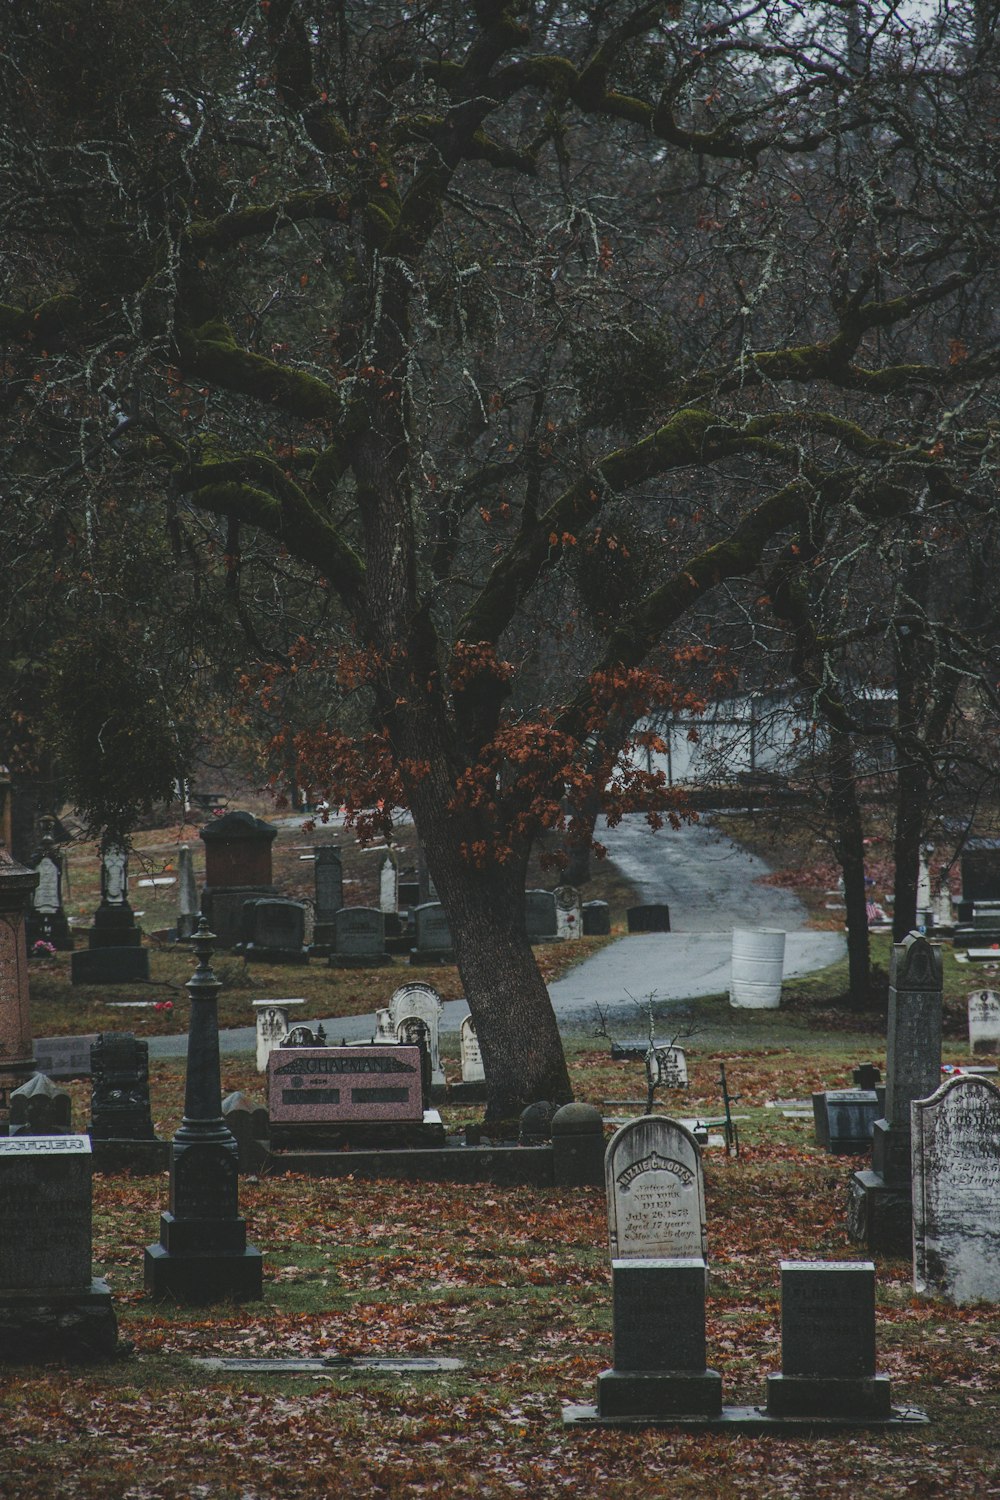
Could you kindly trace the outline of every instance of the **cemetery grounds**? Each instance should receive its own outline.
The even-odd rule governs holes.
[[[142,1288],[143,1247],[157,1237],[167,1177],[94,1178],[94,1273],[109,1280],[128,1357],[85,1370],[39,1366],[0,1370],[0,1495],[15,1497],[198,1497],[252,1500],[271,1496],[680,1497],[986,1496],[1000,1492],[1000,1309],[915,1298],[907,1260],[878,1260],[878,1369],[892,1378],[894,1402],[924,1407],[931,1425],[895,1435],[854,1432],[794,1439],[648,1431],[562,1429],[561,1404],[593,1401],[597,1373],[611,1363],[611,1299],[604,1192],[295,1177],[244,1178],[240,1200],[250,1239],[266,1255],[263,1302],[192,1309],[148,1302]],[[814,1145],[812,1123],[766,1105],[845,1085],[858,1062],[884,1063],[884,1016],[844,1009],[844,966],[789,985],[781,1012],[734,1012],[722,995],[689,1003],[658,1034],[684,1033],[691,1087],[667,1104],[678,1115],[718,1116],[720,1062],[739,1101],[740,1157],[713,1146],[704,1153],[710,1275],[707,1314],[709,1365],[721,1371],[726,1404],[762,1403],[766,1374],[780,1369],[779,1260],[860,1258],[844,1230],[847,1180],[865,1159],[824,1154]],[[175,985],[172,1011],[106,1011],[96,996],[71,992],[58,963],[31,978],[35,1035],[117,1029],[157,1032],[186,1028],[185,957],[153,953],[153,979]],[[405,969],[359,976],[223,962],[223,1024],[246,1024],[255,997],[322,992],[325,1015],[368,1009],[407,977]],[[236,1375],[207,1372],[198,1357],[402,1355],[459,1357],[465,1367],[445,1374]],[[567,1044],[576,1098],[590,1102],[641,1097],[641,1064],[611,1062],[607,1040],[577,1034]],[[967,990],[996,980],[954,964],[945,962],[945,1062],[968,1061],[963,1006]],[[184,1106],[181,1062],[152,1061],[149,1075],[157,1135],[175,1132]],[[261,1095],[252,1058],[223,1058],[223,1089]],[[587,896],[611,896],[618,929],[629,892],[600,889],[600,875]],[[70,1083],[78,1126],[88,1118],[89,1085]],[[450,1129],[476,1119],[480,1112],[468,1105],[441,1110]],[[446,994],[458,994],[456,972],[421,973]],[[457,1078],[457,1035],[444,1035],[445,1067]],[[888,939],[881,939],[878,960],[888,967]]]

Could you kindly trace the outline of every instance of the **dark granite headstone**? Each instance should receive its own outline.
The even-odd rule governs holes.
[[[584,903],[582,907],[582,923],[584,936],[598,936],[611,935],[611,922],[610,907],[607,902],[597,900]]]
[[[553,892],[541,889],[531,889],[524,892],[525,908],[525,921],[528,938],[533,943],[555,941],[557,934],[557,921],[556,900]]]
[[[343,906],[343,863],[339,847],[332,845],[314,846],[314,885],[315,899],[312,943],[310,949],[311,956],[328,957],[334,949],[335,939],[334,921],[337,913]]]
[[[10,1133],[11,1137],[30,1136],[68,1135],[72,1133],[72,1103],[70,1095],[65,1091],[58,1089],[51,1079],[37,1072],[31,1079],[10,1094]]]
[[[379,909],[349,906],[340,909],[334,919],[334,947],[329,959],[330,965],[335,967],[376,966],[385,964],[387,960],[385,941],[385,917]]]
[[[772,1417],[888,1418],[891,1411],[889,1378],[875,1374],[875,1268],[871,1262],[781,1262],[781,1303],[782,1373],[768,1377],[767,1411]]]
[[[438,902],[429,902],[416,907],[413,912],[415,943],[410,952],[410,962],[414,964],[449,963],[453,961],[452,937],[447,914],[442,904]]]
[[[601,1418],[664,1418],[672,1416],[720,1416],[722,1408],[721,1375],[706,1368],[705,1312],[706,1268],[703,1259],[638,1258],[612,1261],[614,1337],[614,1367],[599,1374],[597,1410]]]
[[[856,1154],[870,1150],[874,1123],[880,1112],[879,1096],[874,1089],[868,1090],[857,1088],[848,1090],[828,1090],[813,1095],[813,1100],[817,1142],[833,1154]]]
[[[239,945],[248,960],[258,960],[268,962],[305,962],[308,958],[305,942],[305,904],[281,897],[263,897],[243,903],[243,942]]]
[[[660,903],[651,903],[629,908],[626,914],[629,933],[670,932],[670,915],[668,905]]]
[[[90,1133],[92,1140],[152,1140],[156,1137],[151,1115],[148,1068],[148,1043],[129,1033],[108,1032],[99,1034],[91,1050],[91,1066],[92,1084]]]
[[[1000,901],[1000,840],[987,838],[972,838],[967,843],[961,856],[962,903]]]
[[[102,845],[101,902],[94,915],[94,925],[87,933],[88,949],[73,953],[71,960],[71,981],[75,984],[114,984],[148,980],[150,976],[148,951],[142,947],[142,930],[137,925],[128,898],[128,850],[112,840]]]
[[[553,1154],[553,1181],[556,1186],[602,1186],[604,1181],[604,1162],[605,1144],[603,1120],[599,1108],[580,1102],[563,1105],[552,1117],[550,1129]]]
[[[555,1111],[551,1103],[547,1101],[536,1101],[525,1108],[520,1117],[519,1130],[519,1144],[524,1145],[537,1145],[548,1141],[551,1137],[551,1126]]]

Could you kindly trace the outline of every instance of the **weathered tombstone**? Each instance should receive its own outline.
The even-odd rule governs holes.
[[[189,845],[183,843],[178,849],[178,911],[176,933],[178,941],[185,942],[191,939],[197,925],[199,904],[192,852]]]
[[[444,1086],[445,1079],[440,1056],[440,1024],[443,1006],[440,994],[430,985],[415,981],[396,990],[390,999],[388,1008],[395,1035],[399,1036],[402,1023],[410,1017],[418,1017],[428,1028],[428,1045],[431,1068],[431,1087]]]
[[[256,1070],[261,1073],[266,1072],[269,1055],[279,1044],[289,1030],[291,1023],[290,1018],[296,1008],[305,1005],[305,998],[286,999],[261,999],[253,1002],[256,1019]]]
[[[128,897],[128,852],[126,847],[112,838],[105,838],[101,851],[101,901],[95,913],[93,926],[87,933],[88,949],[73,952],[71,960],[71,981],[80,984],[112,984],[148,980],[150,976],[148,951],[142,947],[142,930],[137,926]]]
[[[420,1050],[418,1046],[396,1044],[329,1048],[287,1048],[274,1051],[269,1058],[269,1108],[273,1143],[281,1144],[295,1134],[293,1127],[307,1127],[313,1131],[340,1124],[402,1123],[418,1124],[424,1120],[424,1108]]]
[[[647,1077],[654,1086],[669,1089],[687,1088],[689,1084],[688,1071],[685,1052],[678,1046],[666,1046],[653,1049],[652,1055],[647,1057]]]
[[[191,1000],[184,1117],[172,1144],[170,1176],[170,1210],[162,1214],[160,1241],[146,1248],[144,1270],[146,1291],[152,1297],[199,1303],[260,1298],[262,1291],[262,1259],[259,1251],[246,1243],[246,1224],[238,1210],[238,1146],[222,1117],[217,1004],[221,984],[210,968],[214,939],[203,916],[192,944],[199,966],[186,987]]]
[[[782,1373],[767,1377],[767,1413],[776,1418],[841,1418],[849,1420],[887,1420],[892,1413],[889,1377],[875,1374],[875,1268],[871,1262],[782,1262],[781,1267],[781,1309]]]
[[[413,909],[415,944],[410,950],[410,964],[449,964],[454,962],[451,931],[446,911],[440,902],[427,902]]]
[[[873,1090],[882,1080],[882,1075],[879,1067],[870,1063],[861,1065],[853,1070],[852,1076],[853,1086],[858,1089]]]
[[[871,1147],[874,1123],[880,1114],[879,1097],[875,1090],[852,1089],[823,1091],[812,1094],[817,1143],[833,1154],[856,1154],[867,1151]]]
[[[399,909],[411,909],[420,904],[421,900],[419,880],[415,866],[407,866],[400,873],[397,886]]]
[[[557,936],[556,900],[553,892],[541,889],[525,890],[525,920],[527,935],[531,943],[540,943],[554,941]]]
[[[151,1115],[148,1069],[148,1043],[129,1033],[100,1033],[91,1051],[92,1086],[90,1135],[92,1140],[153,1140],[156,1136]]]
[[[381,1008],[375,1011],[376,1027],[375,1040],[379,1042],[393,1042],[396,1038],[391,1013],[388,1008]]]
[[[961,856],[961,879],[963,903],[1000,901],[1000,840],[986,837],[973,837],[967,841]]]
[[[1000,1302],[1000,1089],[988,1079],[961,1075],[950,1079],[927,1099],[915,1101],[912,1106],[914,1287],[918,1293],[943,1297],[957,1304],[979,1301]]]
[[[71,951],[75,945],[63,905],[62,896],[63,863],[61,854],[52,835],[50,818],[49,829],[43,836],[40,850],[31,861],[38,877],[31,907],[26,916],[26,937],[29,953],[36,942],[47,942],[60,951]]]
[[[91,1275],[91,1144],[85,1135],[0,1138],[0,1354],[0,1361],[11,1363],[53,1358],[81,1361],[111,1358],[117,1351],[117,1326],[108,1286]]]
[[[247,959],[268,962],[307,962],[309,954],[305,946],[305,904],[281,897],[262,897],[245,902],[243,908],[243,940],[237,947]]]
[[[29,1136],[68,1135],[73,1133],[71,1096],[65,1091],[58,1089],[51,1079],[37,1072],[33,1077],[10,1094],[10,1133],[12,1137]]]
[[[614,1366],[597,1377],[597,1415],[605,1421],[697,1416],[709,1418],[722,1416],[722,1376],[706,1367],[705,1308],[707,1273],[703,1257],[639,1257],[612,1259]]]
[[[551,1127],[555,1112],[553,1105],[548,1100],[540,1100],[528,1105],[520,1114],[518,1140],[520,1145],[525,1146],[539,1145],[548,1142],[551,1138]]]
[[[257,1173],[264,1159],[265,1153],[263,1144],[269,1137],[269,1115],[265,1106],[248,1101],[242,1092],[236,1090],[222,1100],[222,1115],[237,1144],[240,1174]]]
[[[607,902],[597,900],[583,903],[581,916],[583,936],[598,936],[611,935],[611,924],[610,907]]]
[[[0,844],[0,1132],[4,1126],[8,1109],[8,1095],[35,1072],[29,1006],[28,965],[25,937],[25,908],[36,886],[37,872],[15,862],[4,844]]]
[[[73,1036],[42,1038],[35,1038],[33,1044],[34,1063],[37,1071],[55,1079],[64,1079],[89,1077],[91,1072],[90,1049],[99,1034],[94,1033]]]
[[[599,1109],[581,1102],[573,1102],[560,1107],[552,1117],[550,1128],[553,1158],[553,1181],[555,1186],[603,1186],[605,1145],[603,1120]]]
[[[359,967],[384,965],[388,960],[385,942],[385,916],[379,909],[349,906],[341,909],[334,918],[334,946],[328,961],[332,967]]]
[[[385,913],[395,913],[398,908],[398,871],[396,858],[392,851],[387,849],[380,860],[378,870],[379,902],[380,909]]]
[[[612,1259],[706,1257],[706,1219],[701,1152],[690,1130],[667,1117],[643,1116],[622,1126],[610,1140],[605,1159],[610,1245]]]
[[[560,886],[554,892],[556,907],[557,937],[562,940],[577,939],[583,937],[582,911],[580,893],[574,886]]]
[[[201,911],[217,937],[217,947],[231,949],[242,939],[242,905],[253,898],[278,895],[272,881],[272,846],[278,830],[248,812],[234,811],[214,819],[199,832],[205,846],[205,885],[202,891]]]
[[[628,909],[626,914],[629,933],[671,932],[669,906],[662,903],[648,903]]]
[[[471,1015],[464,1017],[460,1026],[460,1049],[462,1082],[467,1084],[485,1082],[485,1072],[474,1020]]]
[[[397,1042],[404,1045],[417,1047],[420,1054],[420,1069],[423,1100],[425,1111],[430,1102],[432,1083],[432,1073],[430,1043],[430,1027],[419,1015],[407,1014],[402,1017],[397,1028]]]
[[[940,946],[913,932],[902,943],[894,945],[890,965],[885,1116],[873,1125],[872,1169],[855,1173],[850,1182],[847,1226],[850,1239],[874,1252],[908,1255],[912,1242],[911,1158],[911,1104],[934,1093],[940,1081],[942,1009],[942,960]]]
[[[968,1021],[970,1050],[973,1055],[984,1053],[992,1054],[1000,1049],[1000,995],[991,990],[979,990],[968,995]]]
[[[341,851],[337,845],[314,846],[314,890],[315,900],[312,944],[309,952],[314,956],[328,956],[333,951],[335,942],[335,914],[344,906],[343,893],[343,865]]]

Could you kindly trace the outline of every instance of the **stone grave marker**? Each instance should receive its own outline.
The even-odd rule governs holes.
[[[91,1046],[97,1039],[97,1033],[76,1036],[37,1038],[33,1042],[35,1070],[56,1079],[80,1078],[89,1077],[91,1073]]]
[[[277,1047],[292,1025],[291,1015],[299,1013],[297,1008],[305,1005],[305,998],[261,999],[253,1002],[256,1021],[256,1070],[261,1073],[266,1072],[269,1054]]]
[[[647,1061],[647,1075],[656,1087],[671,1089],[687,1088],[689,1084],[686,1057],[684,1050],[678,1046],[655,1047],[652,1057]]]
[[[407,866],[399,874],[397,885],[397,892],[399,909],[411,909],[420,904],[421,900],[419,879],[415,866]]]
[[[415,944],[410,950],[410,964],[452,963],[454,959],[451,931],[446,911],[440,902],[428,902],[414,908],[413,913]]]
[[[874,1089],[823,1090],[813,1095],[813,1104],[817,1143],[833,1154],[856,1154],[867,1151],[871,1147],[874,1123],[880,1113],[879,1096]]]
[[[266,1107],[246,1099],[242,1092],[236,1090],[222,1100],[222,1115],[237,1144],[239,1170],[242,1175],[258,1172],[264,1157],[264,1142],[268,1139],[270,1127],[269,1115]]]
[[[243,905],[249,900],[278,894],[272,882],[272,846],[279,830],[248,812],[234,811],[212,820],[200,830],[200,836],[205,846],[205,884],[202,891],[201,911],[217,936],[217,947],[230,950],[242,940]]]
[[[11,1137],[30,1136],[68,1135],[73,1133],[71,1096],[65,1091],[60,1089],[43,1073],[36,1073],[33,1077],[10,1094],[10,1133]]]
[[[979,990],[968,995],[968,1019],[970,1052],[974,1055],[981,1053],[991,1054],[1000,1050],[1000,995],[994,990]]]
[[[398,909],[398,868],[396,859],[392,851],[387,849],[380,860],[378,870],[379,906],[384,913],[395,913]]]
[[[63,864],[61,855],[50,830],[43,835],[41,851],[31,860],[39,879],[26,920],[26,938],[29,954],[35,942],[42,941],[50,943],[58,950],[69,951],[74,948],[74,940],[63,905],[62,893]]]
[[[334,967],[353,967],[378,966],[387,963],[384,914],[378,909],[349,906],[341,909],[334,918],[334,947],[327,962]]]
[[[101,901],[94,915],[93,927],[87,933],[88,949],[73,952],[71,960],[71,981],[76,984],[112,984],[148,980],[150,976],[148,950],[142,947],[142,930],[137,925],[128,897],[128,849],[113,840],[104,840],[101,852]]]
[[[671,932],[669,907],[662,903],[648,903],[628,909],[626,914],[629,933]]]
[[[555,891],[557,937],[561,940],[572,940],[583,937],[582,910],[580,892],[573,886],[560,886]]]
[[[99,1034],[91,1051],[92,1092],[90,1133],[92,1140],[152,1140],[156,1137],[151,1115],[148,1068],[148,1042],[138,1039],[131,1033],[108,1032]]]
[[[464,1017],[460,1027],[460,1047],[462,1083],[474,1083],[485,1082],[485,1072],[474,1020],[471,1015]]]
[[[431,1069],[431,1087],[440,1087],[446,1083],[440,1056],[440,1025],[443,1006],[440,994],[431,986],[418,981],[403,986],[396,990],[390,999],[388,1009],[396,1037],[400,1036],[402,1024],[410,1017],[415,1017],[424,1023],[428,1030],[428,1046]]]
[[[525,920],[527,935],[531,943],[541,943],[556,940],[558,930],[556,900],[553,892],[541,889],[525,890]]]
[[[312,942],[310,952],[313,956],[328,957],[333,950],[335,942],[335,914],[344,906],[343,889],[344,884],[342,855],[339,847],[334,845],[314,846],[314,914]]]
[[[15,862],[6,847],[0,843],[0,1123],[6,1119],[9,1092],[27,1080],[35,1071],[29,1007],[28,964],[25,935],[25,909],[37,882],[37,872]]]
[[[611,929],[610,905],[604,901],[595,900],[583,903],[581,914],[583,936],[597,936],[610,935]]]
[[[386,1008],[381,1008],[375,1011],[376,1027],[375,1039],[380,1042],[392,1042],[396,1040],[395,1031],[390,1010]]]
[[[113,1357],[117,1348],[117,1324],[107,1284],[93,1278],[91,1264],[91,1144],[84,1135],[0,1138],[0,1340],[0,1361],[14,1362],[50,1358],[84,1361]]]
[[[613,1259],[648,1258],[706,1258],[706,1219],[701,1152],[690,1130],[668,1117],[644,1116],[623,1125],[611,1139],[604,1157],[611,1255]]]
[[[598,1375],[597,1412],[602,1419],[649,1417],[690,1416],[719,1417],[722,1410],[722,1376],[706,1367],[705,1306],[707,1272],[704,1260],[698,1256],[612,1259],[614,1366]]]
[[[423,1120],[423,1098],[419,1047],[395,1044],[331,1048],[284,1048],[271,1053],[269,1060],[269,1111],[272,1125],[312,1125],[343,1122],[397,1121],[418,1123]]]
[[[197,924],[199,907],[197,885],[194,870],[192,850],[188,844],[182,844],[178,850],[178,910],[176,931],[177,941],[185,942],[191,939]]]
[[[890,1379],[875,1373],[875,1268],[871,1262],[782,1262],[781,1267],[781,1315],[782,1373],[767,1377],[767,1411],[770,1416],[781,1418],[806,1418],[887,1419],[891,1416]]]
[[[1000,1088],[987,1079],[965,1075],[949,1079],[930,1098],[913,1103],[913,1225],[914,1287],[919,1293],[943,1297],[957,1304],[979,1301],[1000,1302]]]
[[[851,1239],[871,1251],[893,1254],[910,1254],[912,1243],[911,1150],[911,1106],[914,1101],[929,1097],[940,1084],[942,1009],[942,960],[940,946],[913,932],[902,943],[894,945],[891,957],[887,1041],[885,1117],[874,1122],[872,1170],[855,1173],[849,1185],[848,1232]]]
[[[243,908],[243,941],[237,945],[237,951],[243,951],[247,959],[268,962],[304,962],[309,958],[305,944],[305,904],[281,897],[262,897],[245,902]]]

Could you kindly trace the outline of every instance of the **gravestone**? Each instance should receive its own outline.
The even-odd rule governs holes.
[[[882,1075],[879,1067],[870,1063],[861,1065],[853,1070],[852,1075],[853,1086],[858,1089],[869,1090],[875,1089],[882,1081]]]
[[[875,1374],[875,1268],[871,1262],[782,1262],[781,1267],[781,1315],[782,1373],[767,1377],[767,1413],[776,1418],[801,1418],[888,1419],[892,1411],[889,1378]]]
[[[454,962],[451,931],[446,911],[440,902],[428,902],[414,908],[413,913],[415,944],[410,950],[409,958],[410,964],[450,964]]]
[[[90,1054],[92,1045],[97,1039],[98,1034],[93,1033],[75,1036],[36,1038],[33,1044],[35,1070],[56,1079],[80,1078],[89,1077],[91,1072]]]
[[[485,1072],[474,1020],[471,1015],[463,1018],[460,1028],[460,1049],[462,1080],[463,1084],[485,1083]]]
[[[95,913],[93,926],[87,933],[88,949],[74,952],[71,959],[71,981],[76,984],[114,984],[149,980],[149,952],[142,947],[142,930],[137,926],[128,897],[128,849],[113,839],[105,839],[101,851],[101,901]]]
[[[70,1095],[66,1091],[58,1089],[51,1079],[37,1072],[33,1077],[10,1094],[10,1133],[12,1137],[29,1136],[72,1135],[72,1104]]]
[[[410,910],[421,903],[420,884],[415,866],[407,866],[400,872],[397,886],[398,904],[400,910]]]
[[[239,1170],[241,1174],[251,1174],[259,1171],[265,1156],[264,1143],[269,1139],[270,1125],[268,1111],[263,1105],[248,1100],[241,1091],[235,1091],[224,1098],[222,1102],[223,1117],[237,1144]]]
[[[297,1008],[305,1005],[305,998],[287,999],[261,999],[253,1002],[256,1021],[256,1070],[262,1073],[267,1071],[268,1056],[279,1044],[290,1028],[291,1022],[290,1017],[297,1012]]]
[[[555,1112],[554,1106],[548,1100],[538,1100],[527,1106],[522,1112],[519,1118],[518,1143],[523,1146],[533,1146],[548,1142],[551,1138],[551,1127]]]
[[[314,916],[312,941],[310,952],[312,956],[328,957],[335,948],[335,914],[344,906],[343,891],[343,865],[340,847],[332,845],[314,846]]]
[[[556,907],[557,937],[561,940],[577,939],[583,937],[582,911],[580,893],[574,886],[560,886],[554,892]]]
[[[604,1156],[611,1258],[704,1258],[706,1254],[706,1219],[701,1152],[690,1130],[677,1122],[665,1117],[643,1116],[622,1126],[612,1138]]]
[[[391,850],[386,850],[378,865],[379,908],[385,913],[396,913],[398,906],[398,870],[395,856]]]
[[[177,940],[183,942],[189,941],[197,925],[199,904],[192,852],[189,844],[182,844],[178,851],[178,909],[176,933]]]
[[[152,1140],[156,1137],[151,1115],[148,1068],[148,1043],[129,1033],[107,1032],[99,1034],[91,1052],[92,1087],[90,1136],[92,1140]]]
[[[850,1182],[847,1227],[850,1238],[871,1252],[908,1255],[912,1246],[911,1152],[911,1104],[932,1095],[940,1081],[942,1009],[942,960],[940,946],[913,932],[902,943],[894,945],[890,965],[885,1106],[885,1117],[874,1122],[871,1170],[855,1173]]]
[[[722,1416],[722,1376],[706,1367],[705,1308],[707,1273],[704,1259],[697,1257],[640,1257],[612,1259],[614,1365],[597,1377],[597,1414],[602,1420],[701,1416],[708,1418]]]
[[[359,967],[383,965],[389,961],[386,951],[384,914],[378,909],[351,906],[342,908],[334,919],[334,946],[328,960],[329,965],[335,967]]]
[[[280,897],[266,897],[249,900],[243,906],[242,941],[236,945],[237,951],[242,951],[246,959],[267,962],[307,962],[309,954],[305,946],[305,907],[303,903]]]
[[[973,837],[967,841],[961,856],[961,879],[963,903],[1000,901],[1000,840],[983,837]]]
[[[419,891],[419,904],[432,904],[438,902],[438,893],[427,863],[425,851],[423,845],[419,843],[417,851],[417,863],[416,868]]]
[[[205,882],[201,898],[201,911],[217,937],[217,948],[230,949],[242,940],[243,903],[260,897],[277,896],[277,891],[272,882],[272,846],[278,830],[247,812],[235,811],[214,819],[199,832],[205,847]]]
[[[398,1038],[404,1021],[411,1017],[419,1018],[428,1028],[428,1047],[431,1069],[431,1087],[444,1087],[445,1079],[440,1054],[440,1025],[443,1006],[440,994],[431,986],[418,981],[403,986],[396,990],[390,999],[388,1009],[395,1034]]]
[[[542,943],[556,940],[558,928],[555,896],[553,892],[541,889],[525,890],[525,922],[528,939],[532,943]]]
[[[59,951],[72,951],[74,940],[63,905],[62,894],[63,866],[62,856],[51,832],[47,831],[43,836],[40,849],[31,862],[39,878],[30,908],[26,915],[26,938],[29,954],[36,942],[48,942]]]
[[[981,1301],[1000,1303],[1000,1088],[987,1079],[970,1076],[949,1078],[931,1097],[912,1105],[914,1287],[919,1294],[943,1297],[957,1304]]]
[[[646,1054],[647,1077],[654,1086],[669,1089],[688,1088],[688,1071],[685,1052],[678,1046],[667,1046],[653,1048],[652,1055]]]
[[[375,1011],[376,1027],[375,1040],[380,1042],[385,1041],[392,1042],[396,1040],[395,1029],[393,1024],[390,1010],[386,1008],[381,1008]]]
[[[553,1182],[556,1187],[602,1186],[604,1182],[604,1163],[605,1149],[604,1126],[600,1110],[583,1102],[573,1102],[562,1106],[552,1116],[550,1127],[552,1146]]]
[[[6,1125],[9,1092],[22,1084],[35,1072],[29,1006],[28,965],[25,936],[25,910],[37,883],[37,872],[15,862],[4,844],[0,844],[0,1133]]]
[[[221,985],[209,966],[214,939],[203,916],[192,944],[199,966],[186,986],[191,1003],[187,1056],[184,1117],[172,1145],[170,1172],[170,1210],[161,1215],[160,1241],[145,1248],[144,1285],[148,1296],[195,1303],[256,1299],[262,1295],[262,1259],[259,1251],[247,1244],[245,1221],[238,1212],[238,1146],[222,1115],[217,1004]]]
[[[117,1324],[107,1284],[93,1278],[91,1263],[91,1145],[86,1135],[0,1138],[0,1330],[0,1361],[10,1363],[48,1359],[86,1361],[112,1358],[117,1350]]]
[[[357,1147],[386,1148],[444,1145],[444,1133],[438,1112],[425,1110],[425,1076],[426,1049],[417,1044],[395,1043],[350,1046],[285,1048],[273,1052],[269,1060],[269,1091],[270,1141],[272,1149]],[[425,1029],[415,1017],[405,1025]]]
[[[611,922],[610,907],[607,902],[596,900],[582,904],[582,927],[584,936],[598,936],[611,935]]]
[[[968,1019],[970,1051],[974,1055],[982,1053],[992,1054],[1000,1050],[1000,994],[991,990],[979,990],[968,995]]]
[[[670,932],[670,915],[668,905],[660,903],[650,903],[641,905],[628,909],[626,914],[629,933]]]
[[[833,1154],[857,1154],[871,1149],[874,1123],[880,1114],[879,1097],[875,1090],[852,1089],[823,1091],[812,1094],[817,1143]]]

